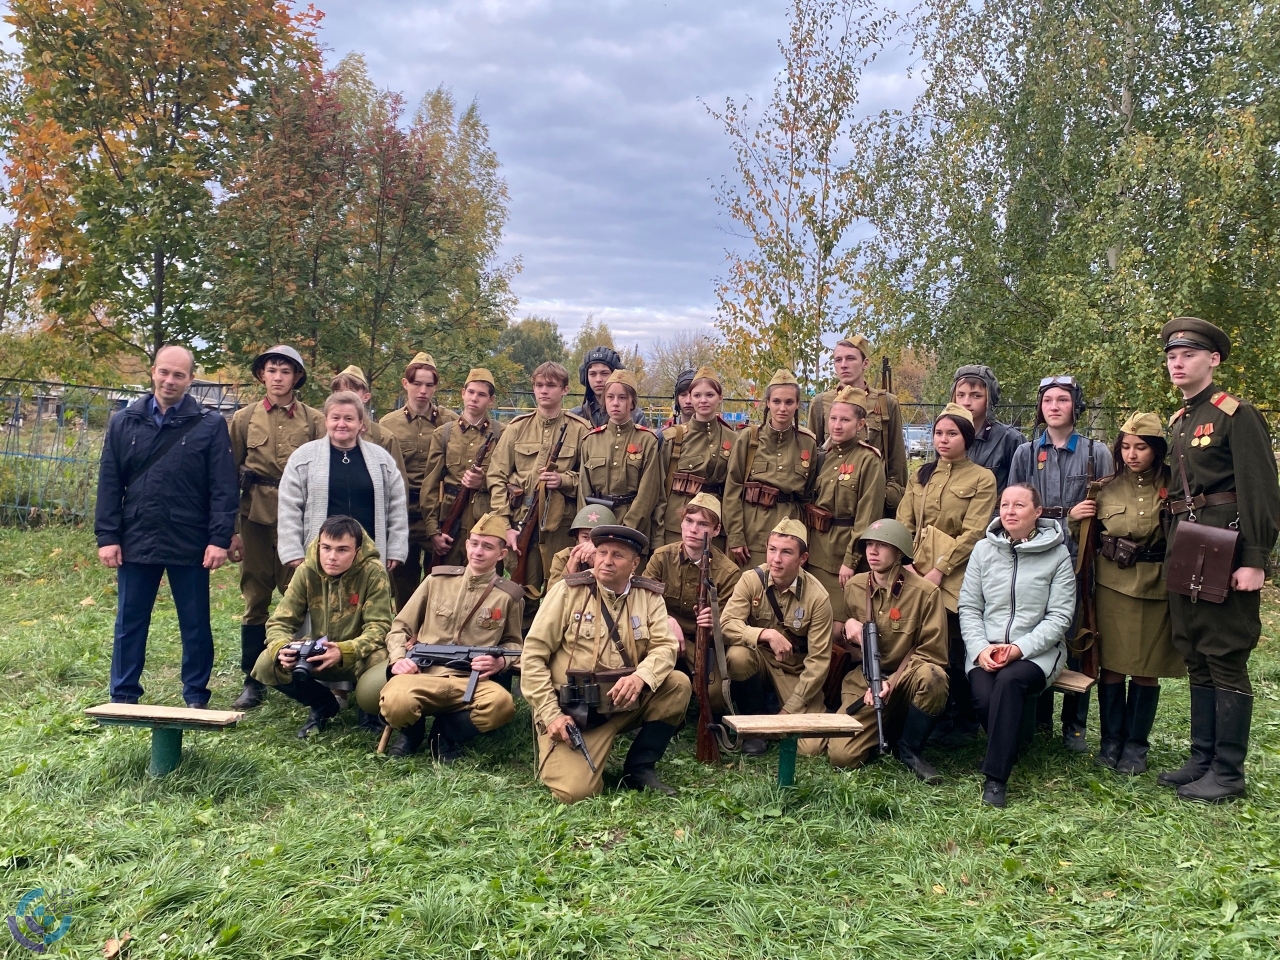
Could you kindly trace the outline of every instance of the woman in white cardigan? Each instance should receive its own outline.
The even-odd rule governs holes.
[[[407,500],[403,478],[391,453],[360,438],[367,424],[367,412],[359,397],[350,391],[331,394],[324,406],[327,436],[301,445],[289,458],[280,480],[278,510],[278,551],[281,562],[295,568],[304,560],[307,547],[316,537],[327,516],[343,514],[355,517],[371,535],[389,571],[408,556],[408,527]]]

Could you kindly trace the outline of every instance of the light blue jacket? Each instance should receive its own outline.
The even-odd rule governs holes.
[[[1036,534],[1028,541],[1015,546],[1010,543],[998,517],[989,524],[984,540],[974,546],[959,596],[959,618],[966,649],[966,671],[976,668],[978,654],[989,644],[1016,643],[1025,658],[1039,665],[1050,685],[1065,666],[1067,655],[1065,639],[1075,615],[1076,591],[1074,572],[1061,527],[1056,520],[1039,519]]]

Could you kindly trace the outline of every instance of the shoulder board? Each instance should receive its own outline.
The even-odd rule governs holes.
[[[806,427],[797,425],[796,428],[797,434],[809,437],[816,442],[816,435]]]
[[[726,420],[722,414],[716,414],[716,420],[723,425],[732,429],[738,429],[740,425],[736,425]]]
[[[568,420],[575,421],[588,428],[594,428],[593,422],[577,414],[570,411],[565,411],[564,415]]]
[[[662,582],[655,579],[641,576],[636,576],[631,579],[632,586],[643,589],[662,595],[665,591],[665,586]]]
[[[572,587],[589,585],[595,582],[594,570],[584,570],[564,577],[564,581],[567,585]]]
[[[524,598],[524,592],[523,587],[511,580],[506,578],[499,578],[495,585],[496,589],[500,590],[508,595],[514,600],[520,600]]]
[[[1228,416],[1232,416],[1236,413],[1240,406],[1240,400],[1225,392],[1220,392],[1211,397],[1211,403],[1220,409]]]
[[[883,454],[878,448],[862,440],[857,441],[859,447],[867,450],[873,453],[877,459],[883,459]]]
[[[645,424],[636,423],[635,428],[640,431],[646,432],[652,434],[656,433],[652,428]]]
[[[466,566],[434,566],[431,571],[431,576],[462,576],[465,572]]]
[[[527,420],[535,416],[536,411],[531,411],[529,412],[523,413],[513,417],[510,423],[514,424],[515,423]]]
[[[591,434],[596,434],[604,432],[609,424],[603,424],[597,427],[592,427],[589,432]]]
[[[1169,419],[1168,423],[1171,426],[1179,420],[1184,415],[1186,407],[1178,409]]]

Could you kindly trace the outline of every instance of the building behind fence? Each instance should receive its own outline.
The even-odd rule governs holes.
[[[102,443],[110,418],[150,391],[143,386],[107,387],[12,379],[0,381],[0,524],[25,526],[52,523],[81,523],[92,520]],[[238,408],[261,398],[261,387],[255,383],[247,386],[196,380],[190,394],[207,409],[217,410],[229,418]],[[942,404],[903,403],[904,440],[910,457],[923,460],[930,452],[930,426]],[[1119,408],[1091,407],[1080,425],[1081,432],[1099,439],[1111,439],[1129,412]],[[762,420],[763,404],[758,400],[726,398],[722,407],[725,419],[736,424]],[[1032,436],[1035,417],[1035,404],[1001,405],[998,417]],[[499,397],[498,417],[505,420],[535,407],[532,393],[513,393]],[[658,429],[672,414],[670,398],[642,397],[640,401],[651,425]],[[436,400],[457,410],[460,398],[458,391],[440,390]],[[1275,438],[1276,414],[1266,410]],[[580,394],[566,401],[575,405],[581,402]]]

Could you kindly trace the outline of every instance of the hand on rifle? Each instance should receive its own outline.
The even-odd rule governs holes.
[[[452,547],[453,537],[442,532],[434,535],[429,538],[430,545],[435,555],[440,556],[446,555]]]
[[[892,688],[892,677],[882,679],[880,696],[882,703],[886,703],[890,695]],[[863,698],[863,704],[868,707],[873,707],[873,702],[872,693],[869,687]]]
[[[696,622],[697,627],[707,629],[714,629],[714,618],[712,608],[709,604],[700,609],[697,615]]]
[[[844,637],[846,641],[860,647],[862,640],[863,622],[851,617],[845,621],[844,628]]]
[[[618,709],[624,710],[634,706],[646,685],[644,679],[637,674],[632,674],[618,680],[608,692],[609,698]]]
[[[778,662],[785,662],[789,660],[793,652],[793,646],[780,631],[769,628],[765,628],[760,635],[760,640],[768,644]]]
[[[1087,499],[1081,501],[1072,508],[1069,513],[1070,518],[1077,520],[1081,520],[1097,516],[1097,500]]]
[[[506,534],[506,540],[508,548],[514,554],[519,555],[519,551],[517,546],[519,534],[517,530],[509,528]]]
[[[500,672],[505,666],[505,657],[485,656],[474,657],[471,663],[472,672],[478,672],[482,680],[490,678]]]
[[[415,674],[419,672],[419,668],[412,660],[407,657],[403,657],[395,662],[391,667],[391,673],[394,675]]]
[[[561,485],[561,477],[558,472],[551,470],[546,470],[539,474],[538,482],[545,485],[547,489],[558,489]]]
[[[485,473],[470,465],[464,473],[461,479],[461,485],[466,488],[474,491],[478,491],[484,489]]]

